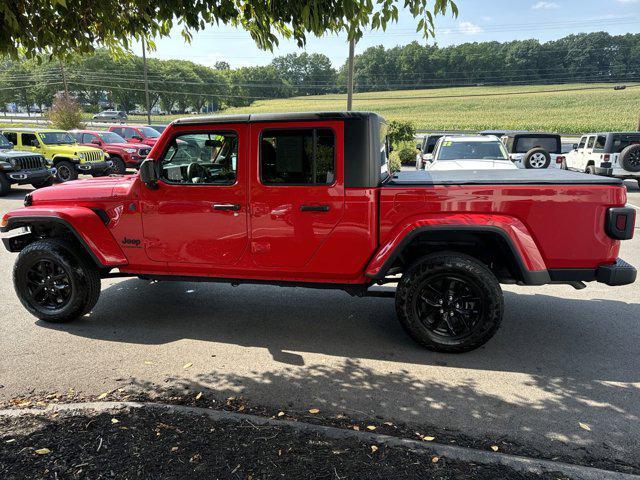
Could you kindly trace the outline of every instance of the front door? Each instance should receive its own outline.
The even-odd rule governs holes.
[[[321,123],[298,122],[282,124],[272,123],[256,123],[251,125],[251,140],[255,148],[252,152],[251,210],[250,217],[252,258],[257,265],[268,267],[303,267],[310,261],[341,219],[344,209],[343,146],[343,123],[326,121]]]
[[[227,266],[237,262],[247,247],[248,240],[247,229],[246,160],[248,153],[248,126],[243,124],[232,124],[219,127],[179,127],[158,157],[160,177],[157,190],[142,187],[142,218],[147,256],[153,260],[180,266],[194,265]]]

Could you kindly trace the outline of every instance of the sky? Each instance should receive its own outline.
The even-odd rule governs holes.
[[[428,42],[444,46],[470,42],[493,41],[506,41],[518,39],[537,39],[543,42],[556,39],[574,33],[606,31],[611,34],[640,33],[640,0],[456,0],[460,13],[456,19],[450,13],[436,18],[436,37]],[[210,66],[221,60],[227,61],[233,67],[269,64],[274,57],[294,52],[325,53],[337,68],[344,63],[348,54],[348,47],[345,34],[320,37],[309,37],[305,49],[298,48],[294,41],[283,40],[272,52],[259,50],[247,33],[230,27],[221,26],[208,28],[195,34],[190,44],[185,42],[178,27],[173,30],[171,36],[156,40],[157,50],[148,56],[164,59],[183,59]],[[398,23],[388,27],[386,33],[381,30],[366,32],[356,46],[356,55],[371,46],[382,45],[388,48],[409,43],[415,40],[424,43],[424,39],[414,30],[418,22],[407,12],[401,12]],[[136,46],[133,53],[140,54],[140,47]]]

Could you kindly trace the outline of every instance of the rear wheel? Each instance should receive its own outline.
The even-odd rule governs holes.
[[[635,143],[634,145],[630,145],[623,149],[619,157],[619,162],[622,167],[626,170],[632,172],[640,172],[640,145]]]
[[[589,165],[588,167],[587,165],[586,172],[588,174],[595,175],[596,173],[595,166],[591,165]]]
[[[502,319],[503,311],[503,297],[501,288],[495,276],[485,265],[469,256],[452,252],[429,255],[417,261],[403,275],[396,292],[396,310],[400,323],[413,339],[428,349],[441,352],[458,353],[472,350],[486,343],[496,332]]]
[[[33,315],[42,320],[50,322],[67,322],[83,316],[93,308],[100,294],[100,278],[98,270],[86,259],[76,254],[68,244],[56,239],[42,239],[27,245],[20,253],[14,267],[13,276],[15,290],[23,306]]]
[[[73,163],[69,161],[64,160],[56,163],[56,175],[57,179],[61,182],[65,182],[78,179],[78,174]]]
[[[4,196],[8,194],[10,192],[11,186],[10,182],[9,182],[4,173],[0,173],[0,196]]]

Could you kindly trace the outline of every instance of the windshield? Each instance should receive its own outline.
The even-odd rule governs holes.
[[[160,135],[157,131],[150,127],[140,127],[139,129],[145,137],[150,138],[158,138]]]
[[[40,132],[40,138],[44,144],[73,144],[77,142],[70,134],[66,132],[61,131],[59,132]]]
[[[112,132],[99,132],[98,135],[105,143],[126,143],[126,140],[122,137],[116,133]]]
[[[518,137],[514,152],[515,153],[525,153],[534,148],[542,148],[551,153],[561,153],[560,142],[558,138],[553,136],[548,137]]]
[[[479,159],[504,160],[508,159],[506,152],[501,142],[497,141],[486,142],[470,141],[457,141],[447,140],[442,142],[438,150],[436,159],[437,161],[448,160]]]
[[[11,147],[11,143],[7,140],[7,138],[0,134],[0,148],[7,148]]]

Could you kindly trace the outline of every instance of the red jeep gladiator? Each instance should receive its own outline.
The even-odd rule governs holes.
[[[108,153],[110,161],[113,163],[112,172],[118,174],[125,174],[127,167],[138,169],[142,161],[146,158],[152,148],[145,144],[128,142],[115,132],[90,130],[74,130],[69,132],[74,136],[79,144],[99,148]]]
[[[359,296],[388,294],[369,289],[376,284],[397,283],[395,301],[398,318],[409,335],[429,349],[447,352],[469,351],[483,344],[496,332],[503,316],[502,282],[529,285],[564,283],[580,288],[590,280],[620,286],[634,282],[637,270],[618,258],[620,241],[632,238],[636,211],[626,207],[626,189],[617,179],[557,170],[417,171],[388,174],[386,123],[377,114],[352,112],[239,115],[178,119],[168,127],[137,174],[75,181],[27,194],[24,207],[4,215],[1,231],[18,233],[3,239],[8,250],[19,253],[14,270],[14,286],[26,310],[42,320],[61,323],[89,313],[99,298],[101,278],[131,276],[152,280],[208,281],[340,289]]]

